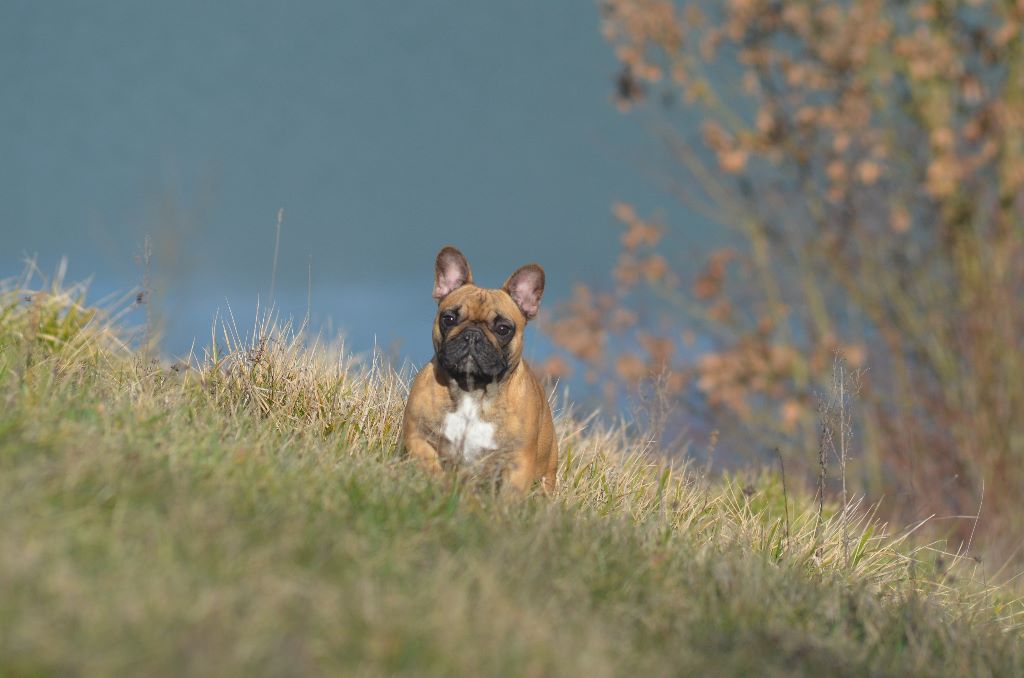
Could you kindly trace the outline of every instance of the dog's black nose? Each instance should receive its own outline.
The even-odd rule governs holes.
[[[465,340],[471,344],[475,344],[484,340],[484,333],[479,327],[469,327],[464,330],[463,333]]]

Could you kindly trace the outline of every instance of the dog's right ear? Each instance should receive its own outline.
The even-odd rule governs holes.
[[[442,300],[447,295],[462,285],[473,282],[470,266],[464,255],[457,249],[451,246],[446,246],[438,253],[435,264],[435,281],[433,293],[433,298],[438,301]]]

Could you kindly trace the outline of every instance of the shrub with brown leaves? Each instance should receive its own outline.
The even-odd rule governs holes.
[[[592,377],[632,383],[668,368],[679,376],[672,382],[692,414],[732,438],[734,448],[783,446],[797,466],[812,466],[818,435],[816,397],[827,390],[834,353],[867,370],[856,412],[858,461],[849,468],[860,488],[906,514],[975,512],[984,484],[988,535],[1007,534],[1018,525],[1024,485],[1024,185],[1024,2],[728,0],[606,0],[600,4],[604,32],[631,84],[617,89],[617,106],[647,116],[677,168],[671,188],[688,208],[729,230],[729,247],[711,251],[696,271],[667,243],[670,225],[647,220],[628,204],[615,204],[613,214],[624,226],[621,258],[605,291],[580,288],[551,328],[555,340],[585,364]],[[641,308],[653,300],[676,320],[655,330],[643,322]]]

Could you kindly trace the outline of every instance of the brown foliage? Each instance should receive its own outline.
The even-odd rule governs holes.
[[[673,190],[687,206],[734,231],[735,248],[711,252],[697,272],[670,262],[665,226],[642,219],[631,205],[615,204],[613,214],[625,226],[611,294],[580,288],[552,329],[555,340],[597,374],[631,383],[667,369],[682,376],[675,381],[709,424],[764,448],[780,442],[797,463],[813,464],[817,432],[814,395],[827,390],[834,351],[867,370],[856,411],[860,460],[850,470],[872,496],[888,495],[909,515],[929,511],[970,514],[984,482],[990,528],[1012,528],[1024,497],[1024,220],[1024,2],[718,0],[607,0],[602,3],[603,31],[637,92],[675,95],[618,98],[621,109],[648,108],[678,168]],[[660,299],[677,318],[673,329],[638,335],[640,300]],[[701,353],[685,347],[678,327],[692,327],[700,339]],[[609,333],[630,339],[619,357],[609,356]],[[682,102],[667,110],[652,103]]]

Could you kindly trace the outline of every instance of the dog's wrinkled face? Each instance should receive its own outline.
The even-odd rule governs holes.
[[[446,296],[439,306],[434,332],[434,346],[441,365],[451,375],[479,385],[501,380],[509,370],[517,364],[521,356],[522,334],[526,321],[508,294],[500,290],[486,290],[468,283]]]
[[[487,289],[474,286],[468,263],[458,250],[446,246],[438,255],[435,270],[434,296],[438,301],[438,311],[433,331],[435,352],[441,367],[465,389],[479,388],[491,383],[501,381],[514,370],[521,360],[524,330],[528,320],[536,314],[544,287],[544,274],[539,266],[532,264],[520,268],[509,278],[501,289]]]

